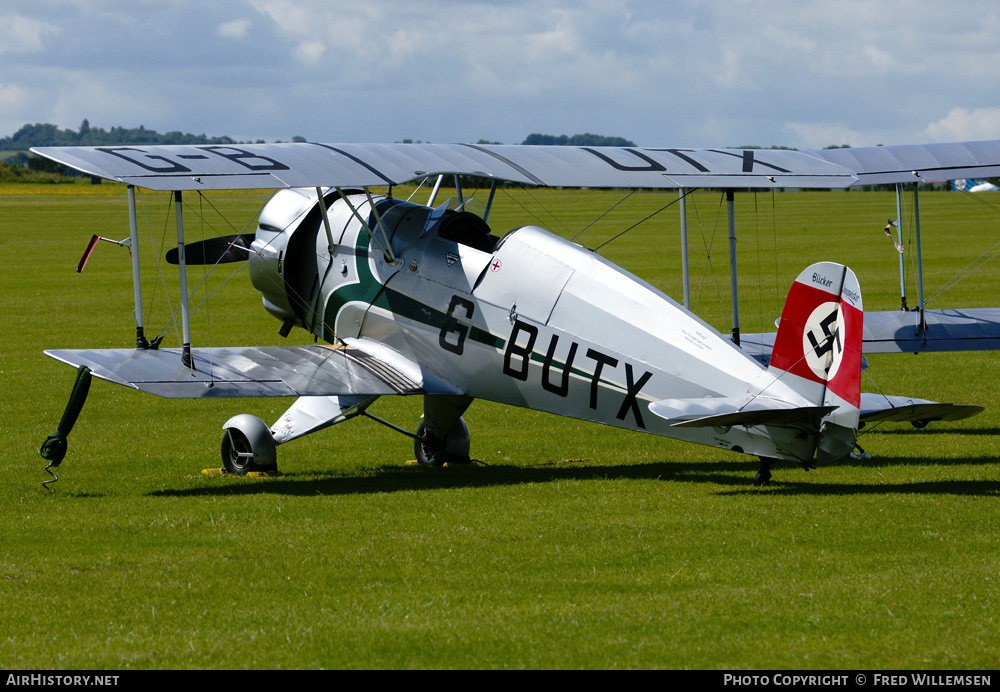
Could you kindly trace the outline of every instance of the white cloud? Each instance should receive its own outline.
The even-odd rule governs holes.
[[[820,149],[827,146],[834,146],[846,144],[853,146],[869,146],[875,143],[864,141],[863,136],[854,130],[843,124],[823,122],[788,122],[783,125],[783,132],[788,133],[792,138],[789,144],[801,149]]]
[[[217,34],[222,37],[241,40],[247,38],[252,25],[250,21],[246,19],[238,19],[232,21],[226,22],[219,25],[217,29]]]
[[[58,27],[43,21],[16,14],[0,15],[0,54],[11,53],[36,52],[44,49],[44,39],[48,36],[58,35],[61,31]]]
[[[768,3],[641,0],[381,0],[369,3],[323,0],[135,0],[126,6],[117,0],[1,0],[0,5],[0,80],[6,85],[3,104],[19,98],[20,109],[0,111],[0,117],[44,122],[58,109],[61,127],[75,127],[84,116],[99,126],[105,108],[76,83],[106,85],[96,91],[120,109],[106,122],[195,131],[207,129],[250,138],[287,138],[293,134],[331,141],[380,141],[409,137],[435,141],[467,141],[482,138],[514,142],[533,132],[600,132],[651,145],[734,146],[749,144],[815,147],[846,143],[856,146],[999,136],[995,124],[996,65],[1000,64],[1000,4],[993,0],[964,0],[961,12],[937,0],[772,0]],[[257,103],[257,107],[233,109],[233,101]],[[192,11],[205,21],[191,23]]]
[[[946,117],[928,126],[926,132],[931,139],[937,141],[964,141],[1000,138],[1000,108],[978,108],[971,110],[964,108],[958,107],[951,110]]]
[[[8,84],[0,83],[0,110],[5,111],[17,109],[24,103],[26,95],[25,89],[16,84]]]
[[[311,64],[315,64],[319,63],[326,51],[326,46],[320,41],[314,40],[300,42],[297,46],[295,52],[296,57],[303,62]]]
[[[294,2],[287,0],[251,0],[252,7],[272,20],[281,35],[294,43],[293,55],[299,60],[308,64],[316,64],[327,51],[328,45],[350,51],[359,51],[370,38],[377,38],[378,32],[385,31],[380,26],[387,26],[377,9],[368,4],[348,7],[336,6],[326,3]],[[384,38],[368,46],[369,50],[385,48],[388,43]],[[360,57],[360,52],[352,57]]]
[[[27,110],[28,94],[26,90],[17,84],[8,84],[0,83],[0,129],[0,135],[5,136],[12,134],[24,124],[22,119]]]

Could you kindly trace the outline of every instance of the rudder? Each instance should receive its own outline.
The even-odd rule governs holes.
[[[863,308],[860,288],[855,274],[845,266],[830,262],[823,262],[812,265],[799,274],[789,291],[783,310],[768,369],[816,406],[837,406],[836,410],[823,418],[815,459],[821,463],[839,459],[849,454],[856,441],[860,403],[860,378],[862,359]]]

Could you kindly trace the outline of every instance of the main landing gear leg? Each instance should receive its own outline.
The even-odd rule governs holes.
[[[424,419],[418,428],[415,444],[415,453],[418,463],[427,466],[441,466],[445,464],[470,464],[470,453],[469,429],[461,417],[472,401],[471,397],[456,395],[424,395]]]
[[[772,476],[770,469],[775,460],[771,458],[764,457],[760,457],[760,467],[756,474],[755,473],[754,485],[759,486],[764,486],[768,485]]]

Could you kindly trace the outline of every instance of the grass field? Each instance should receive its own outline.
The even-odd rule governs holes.
[[[859,439],[874,458],[809,471],[781,465],[768,489],[751,486],[755,459],[479,401],[468,410],[473,455],[489,466],[439,471],[405,468],[412,442],[368,420],[356,420],[278,448],[282,478],[259,480],[203,477],[200,469],[217,466],[222,422],[243,411],[274,421],[291,400],[167,401],[95,380],[52,493],[37,448],[58,423],[72,384],[74,371],[42,355],[44,347],[127,347],[134,342],[130,267],[126,251],[103,243],[82,275],[73,270],[92,232],[117,238],[128,236],[125,194],[120,186],[0,186],[1,287],[5,302],[0,351],[0,428],[5,446],[0,461],[0,669],[245,668],[869,668],[993,669],[1000,665],[1000,413],[996,388],[1000,354],[873,356],[862,389],[988,406],[978,418],[918,431],[908,425],[881,425]],[[899,308],[898,255],[880,230],[896,206],[891,193],[792,193],[737,195],[742,331],[769,330],[795,275],[814,260],[848,263],[858,273],[868,311]],[[920,197],[928,296],[1000,237],[1000,214],[965,195],[927,192]],[[702,192],[688,203],[696,312],[726,330],[729,310],[726,212],[718,193]],[[501,193],[491,223],[497,231],[536,222],[569,238],[624,196],[625,192],[537,190]],[[267,315],[243,271],[195,315],[194,345],[277,344],[279,324]],[[600,251],[679,299],[681,292],[677,210],[673,206]],[[637,193],[577,239],[592,248],[676,198],[674,193]],[[998,268],[992,264],[932,303],[932,307],[997,305]],[[164,196],[142,196],[143,238],[175,237]],[[239,226],[251,219],[266,196],[236,192],[209,199]],[[230,230],[193,197],[186,216],[189,240]],[[412,399],[380,399],[374,413],[415,428],[422,402]],[[146,320],[158,330],[170,314],[161,284]],[[147,297],[154,291],[155,259],[147,244],[142,250]]]

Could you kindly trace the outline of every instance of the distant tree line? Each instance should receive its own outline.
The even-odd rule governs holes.
[[[91,127],[89,121],[85,119],[77,132],[70,129],[60,129],[54,124],[26,124],[10,137],[0,138],[0,151],[25,151],[32,147],[47,146],[94,146],[184,144],[234,144],[234,140],[228,137],[209,137],[203,134],[199,135],[188,134],[175,131],[162,134],[154,130],[150,130],[141,125],[137,128],[114,127],[109,130]]]
[[[109,130],[92,127],[88,120],[84,118],[78,131],[62,129],[52,124],[26,124],[12,136],[0,138],[0,151],[19,152],[15,155],[7,157],[5,162],[9,165],[47,173],[76,176],[76,172],[50,160],[28,154],[28,150],[33,147],[54,146],[103,146],[211,144],[227,145],[237,143],[228,136],[210,137],[203,134],[196,135],[174,131],[162,134],[141,125],[137,128],[113,127]]]
[[[603,136],[589,133],[577,134],[572,136],[562,135],[558,136],[534,133],[528,136],[521,144],[526,145],[569,146],[613,146],[617,147],[636,146],[634,142],[621,137],[615,137]]]
[[[209,137],[204,134],[197,135],[175,131],[163,133],[148,129],[141,125],[137,128],[113,127],[109,130],[91,126],[88,120],[84,118],[78,130],[62,129],[55,125],[47,123],[24,124],[14,135],[0,138],[0,151],[26,151],[32,147],[63,146],[182,145],[216,144],[227,145],[240,143],[227,136]],[[636,146],[634,142],[621,137],[604,136],[590,133],[567,135],[553,135],[532,133],[523,141],[524,145],[585,146]],[[501,144],[493,141],[479,140],[478,144]],[[305,142],[306,138],[295,136],[292,141]],[[403,139],[402,143],[413,143],[413,139]]]

